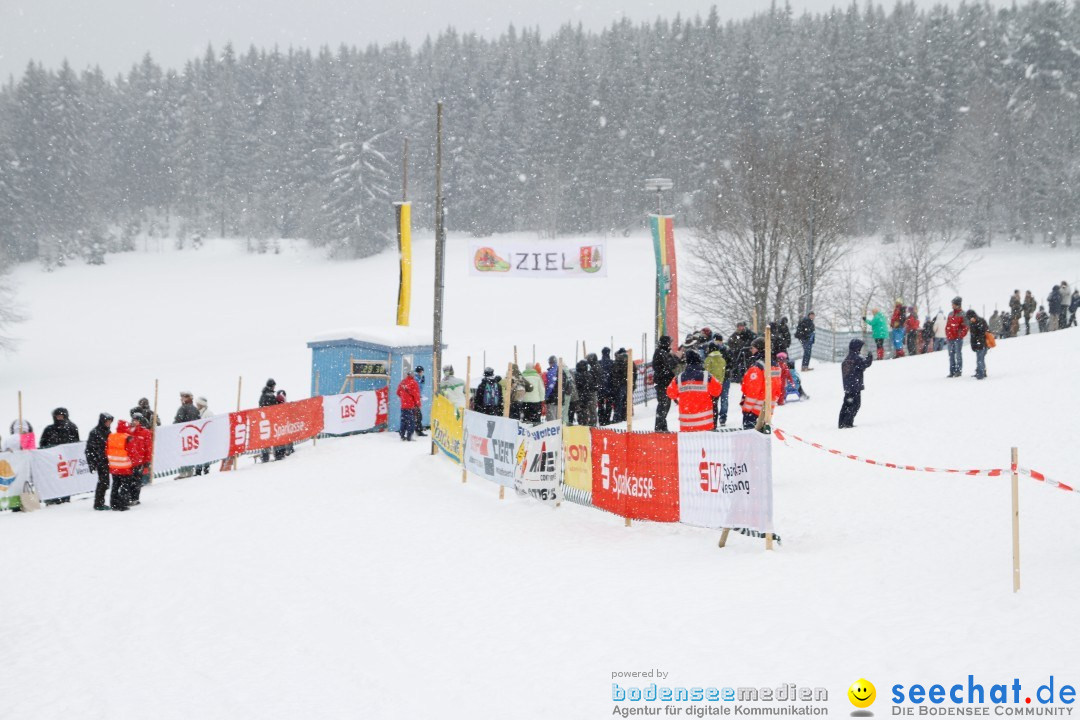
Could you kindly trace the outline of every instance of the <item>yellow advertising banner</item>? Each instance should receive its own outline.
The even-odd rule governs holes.
[[[397,234],[400,260],[399,283],[399,293],[397,311],[397,326],[409,326],[411,291],[411,203],[407,202],[395,203]]]
[[[589,427],[577,426],[563,426],[564,475],[564,485],[579,490],[591,493],[592,489],[592,474],[591,435]]]
[[[440,395],[434,398],[432,405],[431,416],[433,439],[442,452],[458,463],[462,462],[464,426],[464,416],[463,409],[457,407],[445,397]]]

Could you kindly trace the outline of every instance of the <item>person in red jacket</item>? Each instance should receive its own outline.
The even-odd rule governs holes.
[[[949,378],[962,376],[962,358],[963,340],[968,333],[968,329],[962,308],[962,298],[958,296],[952,299],[952,309],[948,315],[946,321],[945,333],[948,350],[950,371]]]
[[[743,395],[741,403],[741,408],[743,412],[743,429],[752,429],[756,427],[757,420],[763,410],[765,395],[765,364],[763,359],[764,351],[764,338],[756,338],[751,345],[751,363],[743,377],[741,386]],[[778,403],[780,397],[784,390],[779,367],[770,364],[771,384],[771,396],[773,403]]]
[[[920,349],[919,344],[919,333],[921,326],[917,312],[917,307],[913,305],[909,309],[905,322],[904,328],[907,347],[907,355],[912,356],[917,355]]]
[[[106,446],[107,460],[110,472],[113,478],[112,489],[110,499],[110,506],[113,511],[128,511],[128,494],[133,468],[133,464],[130,457],[129,450],[133,440],[130,427],[126,421],[119,420],[116,431],[107,435]]]
[[[153,437],[149,428],[149,419],[140,413],[133,415],[133,423],[128,427],[132,438],[128,444],[128,454],[132,464],[132,470],[127,491],[128,504],[133,506],[140,504],[141,487],[150,482],[149,471],[153,453]]]
[[[415,419],[421,404],[421,397],[419,385],[413,374],[409,372],[399,384],[396,391],[400,401],[400,418],[399,435],[403,441],[411,441],[416,428]]]
[[[690,350],[685,353],[686,367],[685,371],[673,379],[666,389],[667,396],[679,406],[680,432],[690,432],[714,430],[713,409],[713,399],[719,397],[722,391],[722,384],[705,370],[702,358],[697,351]]]

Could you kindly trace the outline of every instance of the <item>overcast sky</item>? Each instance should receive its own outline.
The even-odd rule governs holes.
[[[253,44],[258,47],[317,47],[324,45],[384,43],[404,38],[415,44],[451,25],[460,31],[496,36],[509,26],[538,27],[546,34],[568,21],[580,22],[588,29],[599,29],[625,16],[636,22],[664,16],[706,14],[714,3],[723,19],[740,18],[769,8],[769,0],[0,0],[0,79],[5,82],[10,74],[20,77],[31,59],[56,68],[65,57],[77,71],[99,64],[108,76],[126,71],[148,51],[160,64],[180,69],[186,60],[201,56],[209,42],[217,49],[229,40],[241,51]],[[836,5],[846,7],[851,0],[790,0],[795,11],[823,12]],[[929,7],[938,0],[916,0],[917,5]]]

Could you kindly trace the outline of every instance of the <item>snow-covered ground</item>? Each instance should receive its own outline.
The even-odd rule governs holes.
[[[458,467],[390,434],[319,442],[282,463],[155,485],[132,513],[93,513],[85,499],[32,514],[0,514],[0,535],[9,549],[9,581],[0,585],[9,620],[0,626],[0,716],[17,718],[495,718],[601,718],[610,716],[613,671],[662,669],[670,686],[820,686],[829,689],[832,714],[847,714],[846,687],[862,676],[878,685],[877,715],[886,715],[890,685],[964,682],[970,673],[985,683],[1080,683],[1074,608],[1080,603],[1080,496],[1020,479],[1023,590],[1012,594],[1009,479],[915,474],[875,468],[801,446],[774,444],[776,526],[785,543],[773,553],[739,535],[718,551],[717,533],[681,526],[634,523],[568,503],[556,510],[514,496],[499,502],[497,488],[475,477],[462,486]],[[330,263],[286,245],[281,256],[249,256],[221,240],[195,252],[111,256],[102,268],[70,267],[47,276],[34,267],[18,268],[19,298],[30,315],[18,354],[0,358],[0,409],[14,418],[16,389],[25,391],[25,412],[41,429],[54,405],[65,404],[85,434],[102,408],[121,414],[160,379],[163,412],[171,415],[180,389],[206,394],[219,412],[235,403],[235,376],[245,376],[245,405],[253,405],[261,382],[271,375],[297,399],[307,394],[310,356],[304,340],[322,330],[393,319],[397,272],[393,254],[351,263]],[[873,364],[856,430],[836,430],[841,391],[837,366],[822,365],[803,377],[812,400],[779,409],[776,426],[836,448],[882,460],[956,468],[1005,466],[1015,444],[1022,464],[1080,486],[1076,441],[1080,386],[1073,371],[1080,331],[1005,341],[988,355],[988,380],[973,380],[973,356],[966,350],[964,378],[948,380],[944,353]],[[638,346],[651,321],[652,250],[643,236],[609,240],[610,277],[580,281],[467,281],[466,240],[451,239],[447,263],[448,359],[458,367],[468,351],[498,367],[512,352],[573,355],[575,339]],[[995,246],[968,270],[961,291],[976,306],[1030,286],[1041,297],[1053,282],[1080,276],[1080,252]],[[417,242],[414,320],[431,313],[431,241]],[[120,312],[131,329],[130,341],[117,343],[108,328]],[[651,408],[637,408],[637,428],[648,426]]]

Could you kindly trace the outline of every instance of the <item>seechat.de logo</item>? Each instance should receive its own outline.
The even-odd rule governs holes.
[[[860,678],[848,688],[848,697],[853,706],[861,710],[870,707],[876,699],[876,690],[873,684],[864,678]]]

